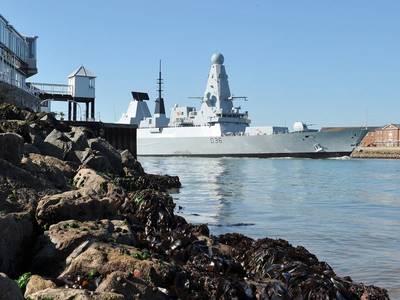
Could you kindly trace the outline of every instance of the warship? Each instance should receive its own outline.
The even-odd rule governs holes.
[[[287,127],[273,126],[256,127],[251,126],[248,112],[242,112],[240,107],[235,107],[233,100],[247,97],[235,97],[231,94],[227,75],[224,64],[224,56],[218,52],[211,56],[211,66],[205,91],[204,97],[198,97],[201,101],[201,106],[198,111],[195,107],[174,105],[169,119],[166,115],[164,101],[162,94],[161,60],[158,81],[158,97],[155,102],[155,110],[152,116],[146,102],[149,98],[148,93],[132,92],[133,98],[129,104],[127,112],[123,114],[118,123],[137,125],[137,156],[195,156],[218,157],[226,156],[231,157],[294,157],[317,158],[348,156],[360,142],[368,130],[362,127],[334,127],[317,129],[312,129],[303,122],[295,122],[291,131]]]

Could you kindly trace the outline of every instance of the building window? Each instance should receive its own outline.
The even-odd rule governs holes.
[[[95,88],[95,83],[94,79],[89,79],[89,88]]]

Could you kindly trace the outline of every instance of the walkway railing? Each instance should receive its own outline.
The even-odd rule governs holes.
[[[27,84],[34,90],[38,90],[42,93],[46,93],[56,95],[72,95],[72,86],[63,84],[58,84],[38,83],[31,82]]]

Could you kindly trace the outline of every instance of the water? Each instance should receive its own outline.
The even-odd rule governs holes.
[[[283,238],[295,245],[302,245],[332,266],[339,276],[350,275],[354,280],[387,288],[392,299],[400,299],[400,161],[392,160],[370,160],[338,159],[320,160],[298,159],[188,158],[177,157],[165,158],[143,158],[139,159],[147,172],[179,176],[183,186],[178,193],[173,195],[176,204],[182,207],[180,214],[192,223],[208,223],[213,234],[237,232],[256,238],[266,237]]]

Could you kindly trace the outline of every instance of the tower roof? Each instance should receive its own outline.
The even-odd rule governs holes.
[[[83,66],[81,66],[78,68],[67,77],[69,78],[77,76],[85,77],[96,78],[95,74],[89,70],[85,67]]]

